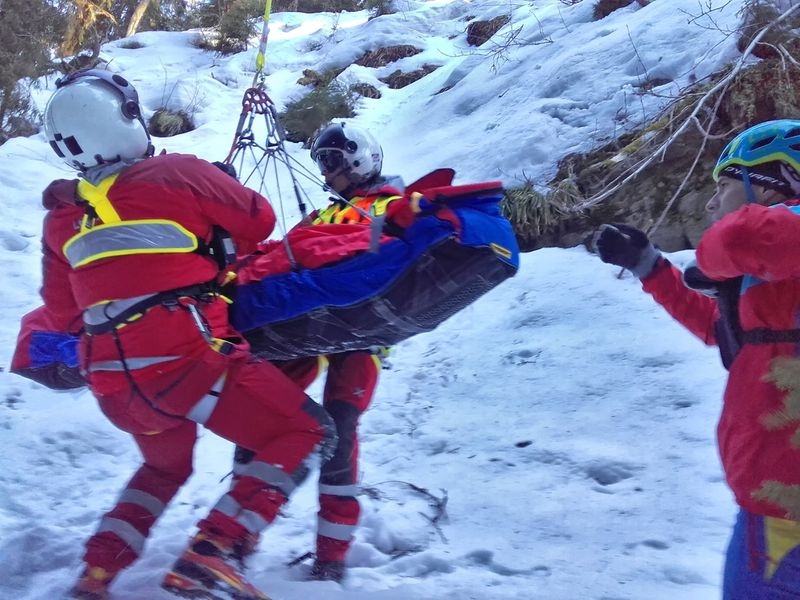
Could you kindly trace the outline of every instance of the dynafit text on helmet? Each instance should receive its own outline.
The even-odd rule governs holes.
[[[749,128],[732,139],[723,150],[713,171],[713,179],[719,183],[721,175],[738,179],[744,183],[749,204],[757,201],[752,186],[759,185],[775,189],[787,195],[800,193],[800,163],[797,158],[800,147],[800,129],[792,125],[792,121],[769,121]]]
[[[800,237],[800,120],[781,119],[756,124],[735,136],[722,151],[711,174],[717,187],[704,207],[711,223],[696,248],[696,257],[681,272],[654,246],[643,231],[623,223],[605,224],[595,233],[594,246],[602,261],[623,267],[640,279],[643,289],[704,344],[718,346],[722,365],[729,371],[717,433],[719,450],[727,481],[739,507],[727,553],[723,584],[723,600],[800,596],[800,499],[795,491],[800,487],[800,446],[796,443],[800,424],[797,410],[800,376],[800,273],[796,256],[797,241]]]

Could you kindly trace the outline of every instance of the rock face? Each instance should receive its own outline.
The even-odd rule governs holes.
[[[569,247],[586,242],[601,223],[624,222],[652,232],[651,238],[665,250],[674,251],[695,247],[707,225],[704,206],[716,187],[710,175],[718,157],[728,140],[747,127],[771,119],[800,118],[800,65],[791,61],[769,58],[741,71],[722,92],[707,98],[697,116],[701,129],[692,123],[671,143],[663,154],[653,160],[636,176],[616,189],[614,184],[634,171],[684,123],[708,89],[723,77],[691,90],[657,119],[641,129],[625,135],[614,142],[585,154],[565,156],[559,164],[557,175],[549,185],[553,190],[567,182],[580,196],[571,206],[559,206],[562,216],[558,222],[535,234],[521,222],[530,223],[532,219],[518,220],[515,224],[521,247],[528,251],[547,246]],[[792,56],[800,57],[800,43],[794,38],[783,46]],[[601,194],[606,198],[596,203],[591,200]]]
[[[593,16],[594,20],[599,20],[604,18],[613,12],[634,3],[636,0],[598,0],[593,9]],[[644,6],[650,2],[647,0],[638,0],[639,5]]]
[[[472,46],[480,46],[489,40],[494,34],[511,20],[510,15],[502,15],[487,21],[474,21],[469,24],[466,31],[467,37],[467,43]]]
[[[703,137],[696,128],[691,128],[673,142],[666,150],[662,157],[654,159],[642,172],[593,206],[566,218],[571,222],[560,239],[546,240],[554,245],[566,247],[582,243],[601,223],[614,222],[628,223],[649,231],[660,220],[651,237],[664,249],[670,251],[694,247],[706,227],[704,205],[714,192],[714,183],[710,176],[717,159],[725,144],[724,140],[708,140],[693,171],[687,176],[703,143]],[[657,145],[652,142],[666,140],[666,135],[660,132],[652,137],[647,144],[640,143],[640,138],[652,132],[643,131],[619,140],[628,151],[615,144],[604,147],[585,155],[571,155],[562,160],[555,182],[566,173],[572,173],[572,180],[584,197],[589,198],[606,190],[610,183],[635,169],[638,162],[649,155]],[[682,191],[674,196],[684,180]],[[671,207],[663,214],[671,200]]]

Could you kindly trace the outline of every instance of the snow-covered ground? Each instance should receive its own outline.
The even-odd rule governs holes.
[[[313,548],[316,502],[313,482],[303,486],[265,536],[250,566],[251,579],[277,600],[336,599],[704,600],[718,598],[723,554],[735,508],[720,471],[713,437],[725,375],[716,355],[675,324],[639,288],[638,282],[581,249],[543,249],[522,256],[521,272],[433,331],[397,345],[372,407],[362,420],[363,515],[345,584],[303,582],[304,565],[286,564]],[[339,77],[373,83],[384,93],[380,100],[362,100],[355,122],[376,134],[386,153],[384,173],[400,173],[408,182],[436,167],[454,166],[459,183],[498,178],[511,186],[526,177],[545,183],[563,154],[587,150],[651,115],[680,88],[738,58],[732,36],[743,1],[655,0],[644,8],[635,3],[598,22],[591,21],[593,2],[464,0],[398,0],[398,13],[367,21],[367,14],[273,14],[265,70],[270,95],[279,107],[298,95],[302,69],[343,66],[370,49],[409,42],[425,51],[380,69],[351,66]],[[49,149],[42,135],[11,140],[0,148],[0,252],[3,313],[0,322],[0,599],[37,600],[62,597],[78,573],[83,544],[139,462],[133,441],[106,421],[89,392],[56,393],[6,372],[21,315],[38,304],[41,191],[54,178],[73,176]],[[126,49],[120,41],[103,47],[110,66],[137,85],[146,115],[163,105],[193,111],[198,127],[191,133],[156,141],[156,147],[219,161],[228,153],[243,93],[253,79],[256,49],[224,58],[200,51],[191,44],[197,32],[137,34],[143,48]],[[226,489],[232,447],[208,432],[197,445],[195,474],[154,530],[144,555],[112,588],[115,600],[169,598],[158,583],[185,544],[194,524]],[[485,19],[510,12],[513,20],[492,40],[500,45],[511,30],[521,29],[506,47],[471,48],[465,42],[466,17]],[[412,70],[427,63],[442,67],[409,87],[393,91],[377,80],[397,69]],[[637,86],[653,78],[672,79],[653,95],[638,95]],[[290,143],[289,155],[310,169],[308,151]],[[42,107],[55,85],[51,78],[35,97]],[[293,225],[297,211],[285,197],[285,226]],[[319,206],[327,197],[313,186],[308,191]],[[685,252],[671,256],[680,265],[692,256]]]

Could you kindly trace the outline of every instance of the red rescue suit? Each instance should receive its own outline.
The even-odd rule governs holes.
[[[352,542],[360,514],[360,506],[358,501],[359,447],[357,431],[360,417],[370,405],[378,383],[381,366],[378,357],[371,351],[357,351],[327,356],[327,371],[323,396],[323,406],[333,419],[337,429],[338,443],[333,457],[321,467],[319,483],[319,507],[316,546],[317,561],[343,561]],[[362,223],[371,221],[367,215],[381,217],[393,201],[405,202],[400,191],[389,185],[365,191],[356,191],[348,204],[337,200],[327,207],[310,215],[310,225]],[[311,383],[320,371],[320,361],[316,359],[300,359],[279,365],[297,384],[305,387]]]
[[[249,252],[272,231],[276,218],[267,200],[208,163],[193,156],[173,154],[141,160],[92,186],[85,181],[56,181],[45,192],[44,252],[42,297],[54,323],[74,332],[75,318],[83,312],[84,330],[79,349],[81,368],[105,415],[119,428],[132,434],[145,460],[87,545],[85,561],[114,575],[140,555],[149,530],[191,472],[197,423],[256,453],[253,462],[198,527],[239,541],[257,533],[272,521],[290,493],[305,476],[304,460],[316,446],[332,445],[332,426],[325,412],[274,366],[251,355],[247,345],[228,324],[226,303],[212,285],[220,270],[204,248],[211,240],[213,226],[225,228],[241,252]]]
[[[319,484],[319,507],[316,546],[316,559],[323,562],[343,562],[353,540],[360,514],[358,499],[359,448],[357,430],[360,417],[370,405],[378,383],[381,364],[375,353],[370,351],[354,351],[322,357],[300,358],[275,364],[303,389],[311,384],[327,365],[327,373],[323,396],[323,407],[334,420],[338,438],[337,448],[332,458],[321,466]],[[372,216],[382,216],[394,201],[407,202],[400,191],[393,186],[384,185],[358,192],[347,202],[335,201],[323,210],[313,212],[301,226],[311,225],[369,223]],[[235,460],[235,472],[240,471],[248,463],[250,453],[239,450]]]

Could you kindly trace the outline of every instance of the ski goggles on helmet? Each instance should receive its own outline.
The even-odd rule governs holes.
[[[138,94],[131,84],[124,77],[106,70],[96,69],[86,69],[73,72],[56,81],[56,88],[62,88],[81,79],[88,78],[99,79],[115,89],[120,95],[122,100],[121,107],[122,114],[127,118],[131,120],[136,120],[141,118]]]
[[[346,166],[343,152],[339,149],[333,148],[326,148],[315,151],[315,161],[320,171],[324,176],[335,172]]]

